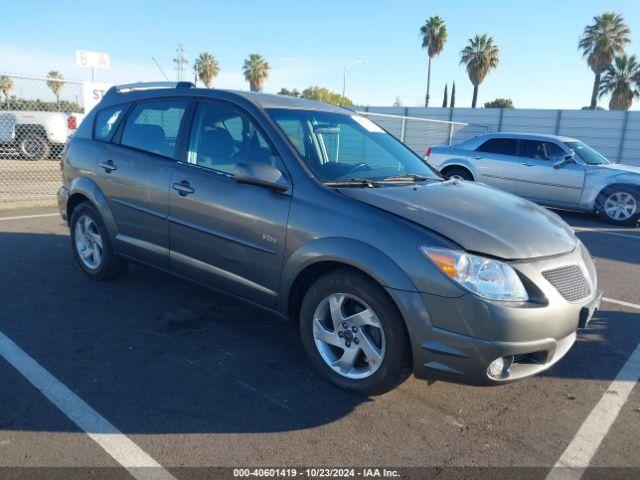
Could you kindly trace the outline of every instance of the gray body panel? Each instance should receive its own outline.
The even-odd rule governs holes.
[[[590,259],[581,257],[572,231],[559,217],[529,202],[486,186],[464,182],[427,181],[421,184],[379,188],[330,188],[318,182],[264,109],[269,107],[317,109],[354,114],[336,107],[277,96],[199,89],[173,89],[107,95],[96,110],[113,104],[159,97],[185,97],[231,103],[251,117],[273,144],[287,171],[282,172],[290,188],[284,193],[254,185],[240,184],[231,176],[185,163],[183,156],[176,161],[91,139],[95,110],[89,114],[70,143],[64,161],[63,184],[58,197],[61,213],[65,219],[79,201],[90,201],[100,212],[117,253],[236,296],[296,320],[301,285],[328,271],[349,266],[365,273],[382,285],[401,313],[411,340],[414,371],[421,378],[442,378],[470,383],[497,383],[486,376],[487,364],[497,356],[528,352],[535,349],[545,353],[545,361],[534,368],[516,368],[509,381],[539,372],[561,358],[574,341],[580,313],[598,296],[596,274],[587,272],[591,287],[590,294],[578,302],[567,302],[541,274],[543,270],[576,263],[589,270]],[[530,302],[516,304],[483,300],[450,280],[418,250],[418,245],[465,250],[508,260],[534,294]],[[108,173],[99,164],[111,160],[118,168]],[[190,194],[174,189],[174,185],[188,183]]]
[[[115,248],[123,254],[137,258],[146,263],[165,269],[169,269],[169,236],[167,219],[169,211],[169,184],[173,167],[175,162],[169,159],[113,144],[105,144],[97,156],[96,175],[96,184],[108,200],[109,206],[115,221],[118,233],[115,239]],[[117,170],[107,171],[99,165],[110,161]]]
[[[522,259],[558,255],[572,251],[577,243],[573,231],[555,214],[530,202],[504,192],[477,183],[452,180],[428,185],[421,184],[412,189],[404,187],[376,189],[343,189],[344,194],[386,210],[432,229],[453,240],[467,250],[505,259]]]
[[[640,186],[640,167],[616,164],[596,165],[587,164],[578,157],[561,168],[553,168],[555,161],[508,155],[489,154],[475,150],[487,140],[494,138],[504,138],[528,140],[538,140],[555,144],[567,154],[571,153],[565,142],[576,141],[572,138],[550,135],[515,133],[497,133],[479,136],[455,146],[444,146],[432,147],[428,163],[440,172],[452,167],[464,167],[473,175],[474,180],[497,187],[544,205],[585,212],[595,211],[598,195],[607,187],[613,185],[629,185]]]
[[[276,299],[286,237],[286,228],[291,196],[252,185],[240,185],[230,176],[184,163],[174,165],[171,183],[187,182],[194,190],[193,194],[182,196],[172,188],[170,196],[169,232],[171,249],[171,270],[178,274],[224,290],[231,290],[242,296],[272,308],[276,307]]]

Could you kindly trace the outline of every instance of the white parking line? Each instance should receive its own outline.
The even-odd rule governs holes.
[[[545,480],[579,480],[590,463],[601,443],[622,409],[635,385],[640,379],[640,342],[627,361],[584,422],[569,445],[549,473]],[[621,301],[604,297],[604,301],[629,307],[640,310],[640,305]]]
[[[640,240],[640,235],[636,235],[607,230],[597,228],[577,227],[572,227],[574,231],[581,232],[592,232],[621,237],[628,238],[636,240]]]
[[[0,355],[7,361],[73,422],[133,476],[139,480],[177,480],[173,476],[129,438],[120,431],[52,375],[5,335],[0,331]]]
[[[636,309],[640,310],[640,305],[623,301],[613,299],[605,297],[603,297],[602,300],[607,302],[616,304]]]
[[[18,220],[29,219],[38,218],[49,217],[58,216],[61,214],[57,213],[48,213],[46,214],[37,214],[20,216],[0,217],[0,221],[5,221]]]

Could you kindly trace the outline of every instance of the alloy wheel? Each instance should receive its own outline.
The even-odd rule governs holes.
[[[361,299],[353,295],[344,293],[336,293],[324,298],[319,304],[314,313],[313,320],[313,332],[316,347],[325,363],[334,371],[340,375],[350,379],[361,379],[369,377],[377,371],[383,362],[386,346],[385,334],[380,321],[374,310]]]
[[[626,192],[616,192],[609,195],[605,200],[603,208],[607,216],[613,220],[622,221],[629,219],[637,212],[637,202],[634,196]]]
[[[97,269],[101,265],[103,254],[103,240],[97,225],[93,219],[87,215],[83,215],[77,220],[74,231],[74,237],[76,249],[80,259],[85,267],[91,270]]]

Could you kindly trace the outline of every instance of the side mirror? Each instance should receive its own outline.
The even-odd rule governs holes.
[[[241,162],[236,165],[234,176],[235,181],[242,184],[247,184],[261,186],[271,189],[280,193],[286,192],[290,188],[285,179],[281,171],[269,163],[253,162]]]
[[[573,150],[569,150],[571,151],[566,155],[559,161],[554,164],[553,167],[554,169],[558,169],[563,167],[569,163],[575,162],[574,161],[575,152]]]

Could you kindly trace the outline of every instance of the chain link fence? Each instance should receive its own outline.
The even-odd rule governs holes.
[[[60,166],[58,161],[64,145],[77,128],[84,117],[83,87],[82,82],[64,79],[53,71],[48,77],[40,77],[0,73],[0,209],[54,204],[56,192],[61,182]],[[428,146],[456,143],[470,137],[488,132],[486,126],[413,117],[364,112],[360,112],[394,135],[418,154],[423,156]]]
[[[55,201],[55,194],[61,183],[60,167],[58,160],[65,143],[74,132],[84,116],[82,96],[82,82],[63,79],[53,71],[49,77],[39,77],[0,73],[0,209],[51,204]]]
[[[475,136],[488,133],[488,125],[446,121],[423,118],[360,111],[359,113],[365,116],[386,130],[404,143],[418,155],[423,156],[429,146],[456,144]]]

